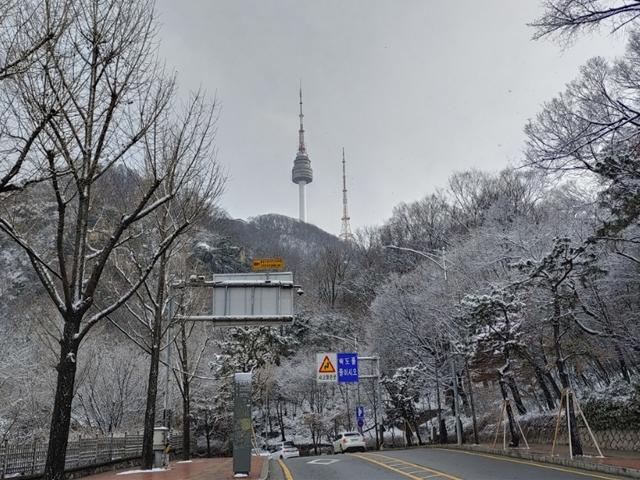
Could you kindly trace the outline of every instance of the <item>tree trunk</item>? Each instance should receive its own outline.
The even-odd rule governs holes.
[[[437,408],[437,412],[439,435],[439,443],[443,444],[447,443],[446,425],[442,417],[441,407],[440,386],[438,367],[436,360],[434,356],[434,367],[436,379],[436,386]],[[443,429],[443,424],[445,426]]]
[[[412,436],[410,425],[407,419],[405,414],[404,418],[403,416],[404,424],[405,438],[408,446],[410,447],[413,446],[413,434]]]
[[[461,414],[463,410],[465,415],[469,415],[470,411],[470,407],[468,398],[463,384],[462,375],[458,374],[457,369],[456,370],[456,377],[458,385],[458,396],[460,400],[461,406]]]
[[[560,328],[559,319],[560,315],[559,306],[554,300],[554,310],[555,318],[553,323],[554,345],[556,360],[556,364],[561,383],[565,390],[570,388],[569,377],[565,368],[565,361],[561,351],[560,340]],[[570,400],[567,404],[567,414],[569,415],[570,425],[569,440],[571,444],[574,455],[582,455],[583,451],[577,427],[576,418],[573,399],[573,395],[569,395]]]
[[[204,420],[205,418],[204,427],[206,444],[207,452],[207,457],[211,457],[211,443],[210,438],[213,432],[213,425],[211,424],[211,420],[209,416],[209,410],[207,409],[204,413]]]
[[[418,441],[418,445],[423,445],[423,442],[420,434],[419,427],[419,423],[414,409],[410,407],[410,413],[412,421],[413,426],[415,430],[417,439]]]
[[[560,388],[559,388],[555,379],[551,373],[552,372],[546,371],[548,372],[545,372],[544,376],[547,380],[551,386],[553,391],[556,396],[557,399],[560,399],[562,395],[561,394]]]
[[[191,380],[188,371],[189,366],[188,357],[188,350],[186,330],[184,323],[182,323],[181,328],[182,368],[182,388],[183,410],[183,449],[182,456],[185,461],[191,459],[191,436],[190,395],[190,382]]]
[[[610,385],[611,381],[609,373],[598,357],[594,355],[589,355],[596,367],[596,372],[599,372],[599,375],[602,379],[606,386]],[[591,387],[587,385],[587,388],[593,388]]]
[[[631,383],[630,374],[622,350],[619,344],[615,343],[615,349],[621,373],[623,378],[627,383]]]
[[[189,382],[183,386],[185,390],[183,394],[183,451],[182,455],[184,460],[189,460],[191,457],[191,430],[190,401]]]
[[[278,400],[278,402],[276,406],[276,411],[282,442],[286,441],[284,425],[283,418],[282,405],[281,400]]]
[[[547,406],[549,410],[555,410],[555,402],[548,387],[543,373],[540,367],[534,364],[533,366],[535,375],[539,386],[542,392]]]
[[[527,411],[524,405],[520,394],[514,379],[512,375],[508,375],[506,379],[508,385],[511,392],[517,409],[520,415],[524,415]]]
[[[544,345],[542,335],[539,338],[540,349],[540,353],[542,357],[543,362],[545,366],[544,372],[543,374],[546,379],[551,387],[557,399],[561,399],[562,395],[560,390],[555,379],[549,370],[550,363],[547,357],[544,349]],[[555,407],[555,400],[554,402],[554,409]]]
[[[479,444],[479,438],[477,425],[477,421],[473,391],[470,372],[467,360],[465,358],[465,363],[466,377],[467,381],[471,408],[473,426],[474,440],[474,444]]]
[[[64,480],[65,463],[71,417],[71,411],[77,365],[77,354],[78,346],[77,341],[73,338],[78,328],[80,319],[65,319],[65,324],[63,336],[61,343],[59,362],[57,366],[57,385],[50,427],[48,448],[44,476],[45,480]]]
[[[154,457],[153,446],[153,441],[156,413],[156,405],[158,384],[161,332],[161,325],[154,325],[152,347],[151,351],[146,403],[144,422],[144,426],[142,456],[142,469],[152,469]]]
[[[504,376],[500,375],[499,384],[503,400],[503,401],[508,402],[506,406],[507,413],[510,433],[511,437],[511,441],[509,446],[514,448],[519,446],[520,438],[518,431],[516,430],[514,417],[510,402],[508,400],[508,395],[507,386],[505,381]]]
[[[155,294],[155,302],[152,334],[151,353],[144,424],[142,459],[142,469],[152,469],[154,456],[153,449],[153,438],[156,415],[156,406],[158,381],[160,350],[162,338],[162,327],[166,280],[165,275],[168,258],[166,254],[162,254],[159,261],[158,277]]]

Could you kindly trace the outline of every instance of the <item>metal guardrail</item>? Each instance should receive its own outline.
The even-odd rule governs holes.
[[[80,437],[76,440],[70,440],[68,444],[65,465],[65,471],[106,464],[119,461],[139,458],[142,454],[142,447],[143,435],[139,433],[133,434],[126,434],[120,435],[85,437]],[[6,441],[0,445],[0,479],[37,475],[44,472],[48,444],[44,442],[34,442],[30,445],[18,444],[11,444]],[[180,453],[182,446],[182,434],[172,434],[170,444],[173,452]]]

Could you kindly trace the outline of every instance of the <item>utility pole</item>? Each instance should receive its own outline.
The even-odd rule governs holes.
[[[462,437],[460,417],[459,410],[459,405],[458,390],[457,377],[455,365],[455,358],[453,352],[452,346],[451,345],[450,360],[451,369],[454,397],[455,418],[456,424],[456,429],[457,445],[462,445]]]
[[[452,378],[454,397],[455,420],[456,426],[456,433],[457,445],[462,445],[462,437],[460,415],[458,386],[454,352],[453,342],[449,338],[450,348],[450,362]],[[445,285],[448,290],[448,285],[446,261],[446,250],[444,245],[441,250],[442,254],[442,267],[444,275]]]
[[[448,289],[448,280],[446,258],[446,248],[443,246],[440,251],[441,256],[439,262],[437,255],[409,248],[392,245],[385,245],[384,248],[392,249],[416,254],[427,259],[437,266],[442,270],[445,283],[445,288]],[[449,338],[450,352],[449,360],[452,373],[452,377],[454,396],[454,401],[457,443],[458,445],[462,445],[462,434],[460,426],[460,417],[458,403],[458,388],[453,355],[453,342],[450,336]]]

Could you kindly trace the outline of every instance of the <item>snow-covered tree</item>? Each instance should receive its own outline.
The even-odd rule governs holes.
[[[506,289],[495,289],[488,294],[472,295],[466,295],[461,302],[463,313],[471,333],[471,344],[474,349],[474,357],[484,356],[487,361],[492,364],[492,357],[500,357],[500,363],[496,369],[502,398],[506,405],[506,410],[511,438],[510,445],[514,447],[519,446],[520,436],[515,423],[508,390],[510,390],[516,407],[520,414],[527,413],[513,375],[512,367],[517,351],[527,347],[522,346],[521,330],[523,319],[522,311],[525,305],[513,292]]]

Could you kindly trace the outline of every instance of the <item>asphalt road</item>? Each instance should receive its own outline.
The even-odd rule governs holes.
[[[425,449],[395,450],[339,455],[293,458],[284,461],[284,468],[274,461],[269,479],[278,480],[437,480],[585,480],[589,479],[610,480],[617,480],[622,478],[593,472],[588,472],[557,466],[471,452],[429,448]]]

